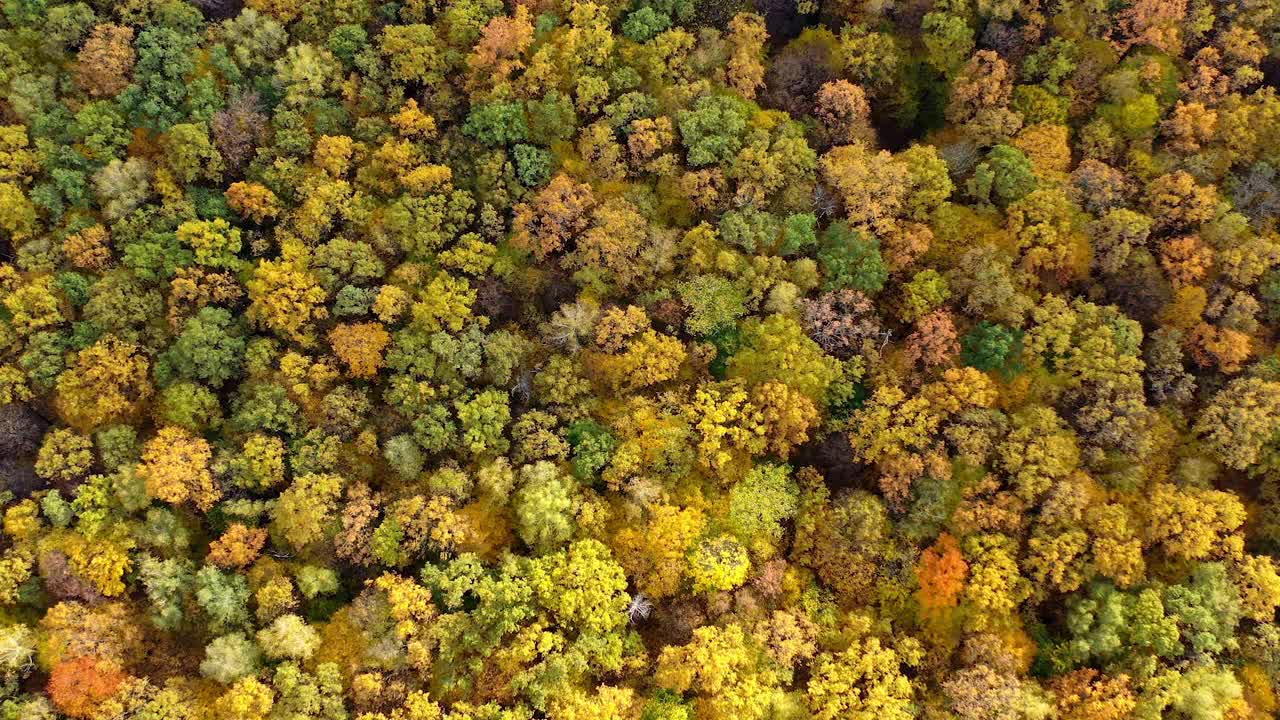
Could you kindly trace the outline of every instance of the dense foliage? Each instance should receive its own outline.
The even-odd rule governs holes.
[[[1262,720],[1280,711],[1280,350],[1280,7],[1268,0],[208,0],[0,0],[0,720]]]

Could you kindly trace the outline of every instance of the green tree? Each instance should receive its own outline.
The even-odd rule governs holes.
[[[248,605],[250,597],[250,589],[244,576],[223,571],[211,566],[205,566],[195,573],[194,584],[196,600],[209,619],[211,628],[216,632],[228,632],[247,626],[250,620]]]
[[[257,645],[243,633],[238,632],[216,637],[205,647],[205,657],[199,666],[202,675],[225,685],[233,684],[242,678],[256,675],[261,665],[261,653]]]
[[[746,295],[732,282],[722,277],[713,275],[700,275],[683,283],[678,288],[679,297],[690,310],[689,315],[685,322],[686,328],[695,336],[705,336],[730,326],[746,313]]]
[[[272,529],[290,545],[298,549],[304,549],[308,546],[319,541],[336,522],[334,515],[344,486],[343,477],[332,474],[303,474],[295,479],[292,485],[283,492],[272,510]]]
[[[1021,199],[1037,188],[1038,182],[1031,162],[1020,149],[1004,144],[999,144],[992,148],[983,162],[978,165],[968,185],[969,194],[983,202],[992,197],[1003,206]]]
[[[203,123],[180,123],[169,128],[165,139],[166,161],[177,179],[186,185],[198,180],[213,180],[219,178],[223,169],[223,160],[209,137],[207,126]],[[221,237],[220,245],[227,248],[232,238],[238,239],[238,232],[231,236],[224,220],[220,226],[214,221],[212,227],[191,230],[191,236],[212,233]],[[208,241],[186,240],[196,248],[198,260],[201,254],[201,245],[205,245]],[[217,255],[206,248],[205,253],[212,258]],[[238,245],[229,251],[233,253],[238,249]],[[178,236],[184,235],[180,226]]]
[[[461,401],[456,405],[458,417],[462,432],[462,443],[471,453],[478,455],[505,452],[510,444],[505,435],[506,427],[510,421],[509,399],[506,393],[493,389],[480,392],[468,401]]]
[[[985,372],[998,371],[1008,376],[1021,372],[1022,334],[1021,330],[986,321],[982,321],[961,339],[961,359],[964,364]]]
[[[243,326],[227,309],[207,305],[186,321],[181,332],[162,357],[156,373],[171,369],[181,377],[206,383],[215,388],[221,387],[227,382],[240,376],[247,344]]]
[[[930,65],[940,72],[946,74],[955,73],[967,60],[975,45],[974,32],[964,18],[950,12],[935,11],[925,14],[921,26],[922,38],[927,52],[926,56]]]
[[[728,521],[738,539],[751,548],[759,543],[767,544],[779,542],[784,530],[782,523],[792,518],[799,509],[799,487],[791,476],[791,470],[787,465],[765,464],[753,467],[744,478],[733,486],[729,493],[729,508]]]
[[[642,7],[628,14],[623,24],[623,34],[629,39],[635,42],[644,43],[660,33],[666,31],[671,25],[670,17],[656,10],[652,7]]]
[[[572,536],[576,525],[574,519],[576,483],[553,464],[546,460],[519,468],[519,486],[512,497],[511,504],[515,520],[515,530],[525,543],[539,551],[545,551],[561,544]]]
[[[195,582],[194,568],[189,561],[171,558],[162,560],[147,555],[139,564],[140,577],[152,606],[151,621],[159,628],[172,631],[178,628],[184,621],[185,605],[190,601]]]
[[[434,30],[431,26],[423,24],[390,25],[385,28],[380,38],[380,50],[388,59],[392,78],[402,82],[414,82],[438,86],[444,79],[445,60],[442,56],[442,44],[438,41]]]
[[[682,110],[676,114],[677,124],[686,150],[688,164],[694,167],[727,162],[734,157],[742,145],[742,135],[746,128],[750,113],[743,102],[729,95],[709,95],[698,99],[691,110]]]
[[[822,244],[817,256],[824,272],[824,288],[830,290],[850,288],[872,295],[878,294],[888,280],[888,270],[881,256],[879,240],[864,235],[862,231],[851,228],[843,222],[837,222],[828,227],[822,234]]]
[[[1237,648],[1236,627],[1244,614],[1238,590],[1228,577],[1223,563],[1204,563],[1196,567],[1188,583],[1167,588],[1164,593],[1165,610],[1177,621],[1185,644],[1198,653],[1215,654]]]
[[[184,111],[191,87],[187,80],[194,69],[194,50],[198,39],[169,28],[151,27],[139,32],[136,43],[137,59],[133,74],[133,83],[124,89],[119,98],[121,105],[129,114],[133,123],[162,132],[184,119]]]
[[[476,106],[472,108],[463,127],[465,134],[489,146],[513,145],[525,141],[529,133],[523,106],[519,103],[506,103],[496,102]]]

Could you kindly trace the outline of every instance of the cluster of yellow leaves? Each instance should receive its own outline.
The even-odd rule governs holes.
[[[1245,509],[1237,496],[1230,492],[1194,487],[1179,487],[1169,483],[1156,483],[1146,493],[1144,533],[1148,542],[1159,546],[1172,557],[1183,560],[1204,560],[1211,557],[1220,558],[1239,557],[1243,550],[1243,536],[1238,532],[1246,518]]]
[[[356,720],[439,720],[444,716],[440,705],[430,698],[427,692],[415,691],[409,694],[402,705],[391,710],[389,714],[379,713],[363,713],[356,716]],[[454,718],[452,712],[449,717]]]
[[[752,388],[751,400],[760,410],[763,423],[766,427],[768,450],[784,459],[789,457],[793,449],[809,440],[809,431],[821,421],[821,413],[810,399],[782,382],[768,381]]]
[[[407,564],[425,548],[444,555],[452,555],[474,536],[470,521],[455,509],[453,499],[445,495],[422,496],[414,495],[396,502],[387,510],[387,517],[393,519],[405,531],[397,553],[400,561],[397,565]]]
[[[138,412],[141,405],[153,392],[148,376],[149,363],[138,347],[108,335],[78,354],[74,365],[58,377],[56,403],[60,414],[72,426],[82,430],[90,430],[107,423],[122,420]]]
[[[1240,592],[1241,602],[1245,616],[1262,623],[1271,622],[1274,617],[1276,607],[1280,605],[1280,577],[1270,556],[1260,555],[1245,555],[1234,567],[1233,577]]]
[[[978,535],[965,539],[964,550],[970,564],[970,579],[965,588],[963,597],[972,613],[965,619],[970,629],[982,631],[1006,627],[1014,620],[1017,607],[1032,594],[1031,584],[1022,576],[1017,563],[1017,548],[1014,542],[1002,535]]]
[[[284,480],[285,464],[284,459],[285,453],[284,442],[278,437],[260,433],[256,433],[246,438],[239,461],[234,469],[234,476],[237,483],[248,489],[264,490],[280,485]]]
[[[910,720],[915,717],[912,684],[902,672],[903,659],[893,647],[885,645],[880,638],[870,636],[861,639],[839,653],[819,655],[807,687],[809,708],[815,720]]]
[[[753,321],[746,324],[742,333],[744,347],[731,358],[728,370],[730,377],[742,379],[751,385],[771,381],[783,383],[795,392],[808,398],[816,405],[825,403],[827,389],[843,374],[842,366],[838,360],[822,352],[820,347],[808,336],[799,322],[789,316],[774,314],[758,322]]]
[[[396,634],[406,642],[410,662],[414,667],[425,669],[429,667],[432,659],[428,631],[438,613],[429,590],[409,579],[388,573],[373,581],[373,586],[386,594],[391,616],[395,621]]]
[[[1143,548],[1132,513],[1121,504],[1109,503],[1093,506],[1086,510],[1085,523],[1092,537],[1091,548],[1095,568],[1103,575],[1109,577],[1122,587],[1131,586],[1142,578],[1145,571],[1145,561],[1142,554]]]
[[[33,565],[32,558],[25,552],[9,549],[0,559],[0,605],[10,605],[18,602],[20,586],[30,578]]]
[[[701,464],[726,480],[737,476],[732,472],[753,456],[762,453],[768,444],[765,425],[759,409],[752,403],[746,389],[740,382],[706,383],[697,388],[688,406],[687,417],[695,434],[697,455]]]
[[[761,653],[749,640],[741,626],[732,624],[724,627],[706,626],[695,629],[692,641],[685,645],[665,647],[659,657],[654,678],[659,685],[679,693],[695,693],[694,704],[698,717],[710,720],[734,720],[752,718],[763,718],[776,693],[776,676],[760,662]]]
[[[323,305],[328,296],[314,277],[298,264],[284,260],[271,260],[258,263],[251,278],[246,284],[251,302],[247,316],[255,323],[304,346],[309,346],[315,341],[310,323],[327,317],[328,311]]]
[[[665,504],[652,506],[650,516],[644,525],[628,525],[616,533],[613,544],[619,560],[640,591],[650,598],[659,599],[671,596],[677,592],[683,579],[686,553],[702,532],[706,521],[703,513],[696,508],[682,508]]]
[[[374,379],[383,361],[383,353],[390,341],[390,336],[382,324],[375,322],[338,325],[329,332],[329,339],[337,356],[348,367],[349,376],[360,379]]]
[[[247,677],[239,680],[222,694],[217,704],[220,716],[226,720],[262,720],[268,716],[274,706],[274,693],[270,686],[264,684],[254,677]]]
[[[268,533],[264,530],[252,528],[240,523],[232,523],[222,536],[210,544],[208,561],[216,565],[227,568],[247,566],[254,561],[266,543]]]
[[[208,511],[221,497],[222,492],[209,467],[212,454],[209,442],[181,428],[170,426],[161,429],[145,446],[138,474],[146,482],[148,496],[177,505],[191,500],[200,510]]]
[[[125,593],[124,575],[132,568],[132,560],[128,552],[134,548],[134,540],[118,529],[107,536],[90,538],[78,533],[69,533],[62,537],[60,547],[66,554],[71,570],[78,576],[88,581],[99,592],[108,597],[114,597]]]
[[[866,405],[855,413],[851,423],[850,441],[856,455],[868,463],[902,457],[913,451],[927,448],[946,420],[965,409],[991,407],[996,400],[997,390],[989,377],[974,368],[947,368],[941,380],[925,384],[916,394],[910,397],[899,387],[887,384],[878,388]]]
[[[612,309],[603,315],[597,327],[597,342],[607,353],[593,353],[587,357],[589,365],[607,385],[620,392],[631,392],[670,380],[676,377],[687,356],[686,346],[677,339],[648,327],[648,319],[640,308],[630,307],[625,311]]]
[[[465,279],[445,273],[439,273],[432,278],[423,289],[418,301],[411,306],[412,321],[414,326],[430,333],[446,330],[453,332],[460,331],[472,317],[471,309],[476,297],[476,292]]]

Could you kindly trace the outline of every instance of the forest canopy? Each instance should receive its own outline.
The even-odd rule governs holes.
[[[1265,720],[1280,711],[1280,108],[1280,5],[1255,0],[0,0],[0,720]]]

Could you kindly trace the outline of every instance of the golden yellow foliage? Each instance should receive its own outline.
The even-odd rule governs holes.
[[[163,428],[145,445],[141,464],[138,469],[139,476],[144,478],[149,496],[177,505],[190,501],[202,510],[208,510],[221,498],[222,492],[209,467],[212,453],[208,442],[181,428],[170,426]]]

